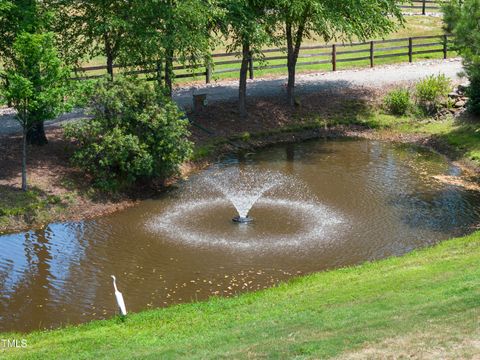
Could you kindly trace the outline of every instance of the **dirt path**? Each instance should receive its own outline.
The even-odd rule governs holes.
[[[459,80],[458,73],[463,69],[459,58],[444,60],[432,60],[374,67],[376,68],[345,70],[334,72],[320,72],[297,75],[297,94],[305,94],[323,91],[336,90],[356,86],[370,87],[375,88],[405,82],[412,82],[429,75],[442,73],[454,80]],[[191,108],[193,94],[205,93],[210,103],[236,100],[238,92],[238,81],[220,81],[212,84],[196,85],[189,87],[181,87],[175,90],[174,99],[180,106],[187,110]],[[265,97],[286,96],[286,76],[280,77],[266,77],[248,81],[248,97]],[[13,118],[14,114],[11,109],[0,108],[0,135],[17,134],[20,130],[18,125]],[[84,118],[84,114],[80,109],[70,114],[66,114],[53,121],[46,122],[46,126],[55,126],[64,122]]]
[[[380,66],[374,68],[347,70],[332,72],[320,72],[297,75],[296,88],[297,94],[303,94],[356,86],[371,87],[381,87],[397,83],[416,81],[429,75],[442,73],[455,80],[459,80],[458,74],[462,69],[461,60],[457,58],[445,60],[435,60]],[[223,81],[212,84],[178,89],[175,93],[175,99],[183,108],[190,108],[193,94],[206,93],[209,102],[228,101],[234,100],[238,95],[238,81]],[[249,80],[247,87],[248,96],[255,97],[286,96],[286,77],[268,77],[253,80]]]

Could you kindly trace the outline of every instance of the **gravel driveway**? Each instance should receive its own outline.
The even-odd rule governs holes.
[[[429,75],[442,73],[454,80],[460,80],[458,73],[462,71],[462,66],[459,58],[444,60],[432,60],[409,63],[381,66],[370,69],[345,70],[333,72],[322,72],[297,75],[296,90],[298,94],[333,90],[344,87],[364,86],[369,87],[379,87],[398,83],[415,81]],[[220,81],[210,84],[179,88],[174,91],[174,99],[182,108],[189,110],[192,105],[192,95],[200,93],[206,93],[209,102],[228,101],[237,99],[238,93],[238,81]],[[267,77],[248,81],[247,90],[248,96],[257,97],[286,96],[286,85],[287,77]],[[7,135],[21,132],[20,128],[14,119],[14,112],[7,108],[0,108],[0,135]],[[56,126],[67,121],[82,119],[86,117],[80,108],[71,113],[63,115],[55,120],[46,122],[46,126]]]

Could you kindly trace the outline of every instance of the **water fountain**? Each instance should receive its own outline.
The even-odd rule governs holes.
[[[248,224],[253,222],[253,218],[249,217],[249,212],[254,205],[264,194],[270,190],[287,183],[287,178],[279,173],[269,172],[264,172],[260,173],[251,171],[242,171],[235,169],[236,170],[223,171],[215,174],[205,180],[208,185],[222,193],[224,197],[230,201],[238,213],[232,220],[234,223],[243,224]]]
[[[234,223],[243,224],[248,224],[253,222],[253,218],[252,218],[247,215],[247,216],[244,217],[238,216],[233,217],[232,220]]]
[[[183,194],[188,194],[188,198],[181,199],[167,211],[151,220],[147,226],[153,231],[168,235],[173,240],[199,246],[220,246],[247,249],[280,249],[312,243],[325,245],[328,241],[327,233],[345,222],[342,216],[326,206],[318,202],[305,185],[296,178],[272,171],[258,171],[254,169],[227,168],[206,173],[203,177],[190,180]],[[241,225],[256,224],[251,226],[232,227],[228,225],[225,220]],[[224,215],[233,207],[237,213],[233,218]],[[255,219],[249,214],[256,211]]]

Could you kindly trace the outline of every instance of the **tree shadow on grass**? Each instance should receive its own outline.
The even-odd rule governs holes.
[[[456,119],[453,128],[439,133],[432,136],[427,145],[431,145],[435,148],[449,155],[450,159],[457,160],[466,158],[477,162],[480,161],[480,117],[468,113],[464,113]]]

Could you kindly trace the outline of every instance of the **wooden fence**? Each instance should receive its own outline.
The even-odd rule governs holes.
[[[428,13],[439,13],[441,10],[441,3],[445,1],[443,0],[422,0],[418,1],[413,1],[412,0],[411,5],[401,5],[400,7],[403,9],[409,10],[415,13],[425,15]]]
[[[388,59],[400,59],[411,62],[415,57],[438,53],[445,59],[448,57],[450,35],[438,35],[434,36],[423,36],[383,40],[375,40],[366,42],[342,43],[329,45],[307,46],[302,47],[298,59],[297,68],[307,68],[336,71],[341,63],[347,63],[374,67],[377,60],[384,62]],[[212,55],[212,63],[199,67],[178,65],[174,66],[175,79],[197,79],[203,77],[206,83],[210,83],[215,77],[230,73],[238,73],[241,62],[240,53],[218,53]],[[284,49],[264,49],[264,59],[249,59],[249,76],[252,80],[257,72],[265,72],[274,69],[286,69],[287,57]],[[92,79],[104,76],[106,71],[106,66],[92,66],[76,69],[77,76],[75,80]],[[115,66],[116,71],[128,74],[143,74],[150,80],[158,79],[160,75],[153,66],[148,68],[139,66],[128,69],[123,69],[119,66]]]

